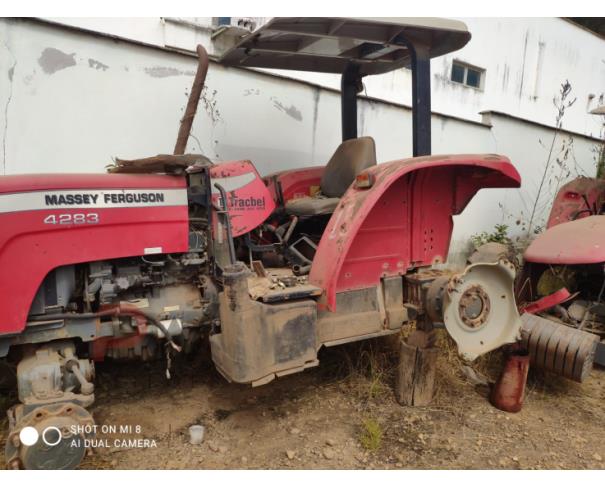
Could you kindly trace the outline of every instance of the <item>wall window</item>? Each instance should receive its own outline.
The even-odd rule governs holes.
[[[451,78],[452,81],[468,86],[479,89],[483,89],[483,82],[485,74],[485,70],[457,61],[454,61],[452,65]]]

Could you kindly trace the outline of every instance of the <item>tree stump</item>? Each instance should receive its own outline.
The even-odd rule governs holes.
[[[438,350],[434,343],[436,338],[433,333],[417,330],[406,340],[402,339],[400,343],[400,356],[396,384],[396,394],[397,400],[401,405],[416,406],[424,406],[429,404],[433,397],[435,373]]]

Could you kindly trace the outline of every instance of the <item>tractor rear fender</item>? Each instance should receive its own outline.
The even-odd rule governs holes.
[[[355,182],[345,193],[331,218],[318,246],[310,273],[310,282],[324,290],[320,305],[336,312],[336,293],[378,286],[382,277],[403,275],[411,269],[443,262],[447,257],[453,224],[452,215],[461,213],[476,192],[483,188],[512,188],[520,186],[520,176],[507,157],[489,154],[485,155],[447,155],[412,158],[384,163],[366,170],[372,185],[367,189],[357,188]]]

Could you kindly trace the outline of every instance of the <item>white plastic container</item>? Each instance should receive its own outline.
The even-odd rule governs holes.
[[[204,426],[200,425],[193,425],[189,427],[190,440],[190,444],[194,445],[198,445],[203,442],[205,430]]]

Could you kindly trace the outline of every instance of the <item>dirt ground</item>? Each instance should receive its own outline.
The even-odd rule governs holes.
[[[282,378],[256,389],[226,383],[209,364],[183,363],[177,365],[171,381],[166,381],[161,364],[106,364],[97,367],[97,401],[92,409],[97,425],[133,425],[131,434],[97,435],[101,438],[147,438],[148,447],[101,446],[80,465],[85,469],[521,469],[605,469],[605,370],[594,370],[588,382],[577,384],[557,377],[530,372],[524,409],[518,414],[504,413],[492,407],[487,400],[488,386],[473,386],[460,371],[459,362],[448,346],[440,357],[436,397],[430,407],[403,407],[397,404],[392,391],[394,355],[385,351],[384,342],[373,341],[360,345],[333,348],[322,353],[320,366],[300,374]],[[191,446],[188,442],[188,426],[201,423],[206,429],[203,445]],[[496,352],[476,367],[495,379],[500,356]],[[4,421],[0,434],[4,440],[7,425]]]

